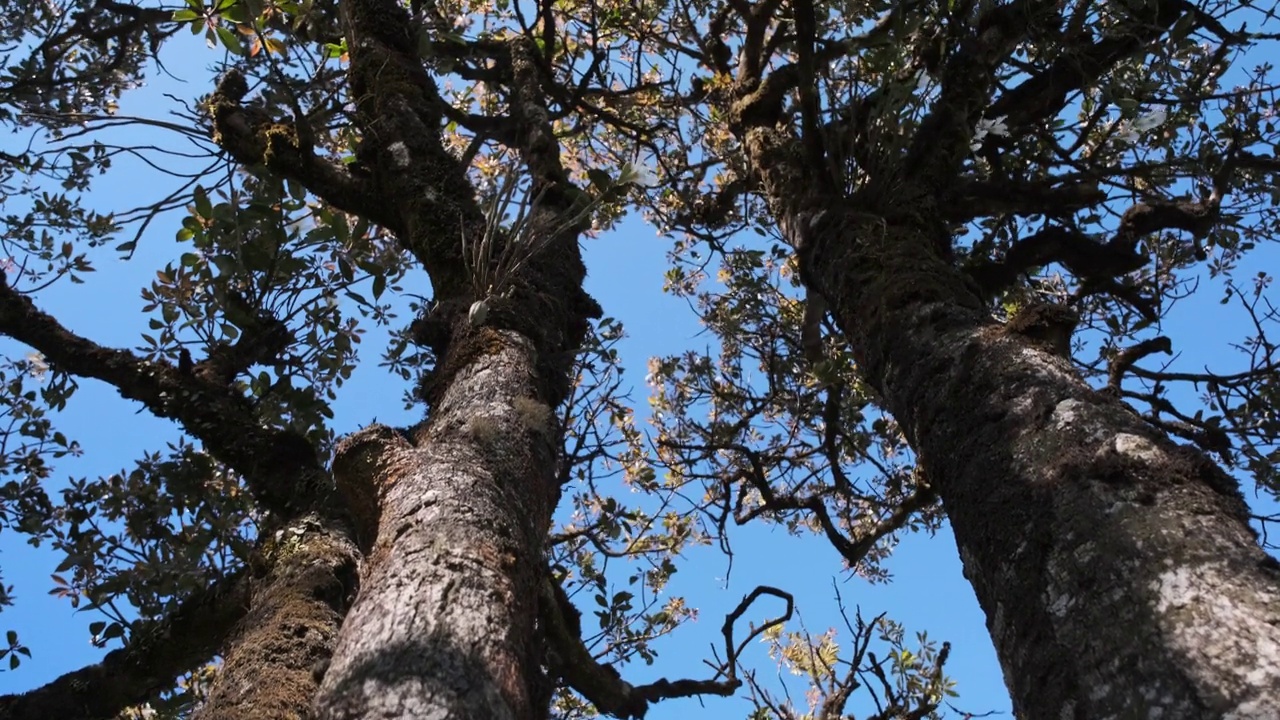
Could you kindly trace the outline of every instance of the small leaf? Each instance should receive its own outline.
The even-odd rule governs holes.
[[[246,52],[234,33],[222,26],[216,28],[216,32],[219,39],[228,51],[236,55],[244,56]]]
[[[201,218],[211,218],[213,213],[213,208],[208,196],[207,192],[201,185],[196,185],[193,192],[193,197],[197,213]]]
[[[606,171],[596,168],[587,169],[587,175],[592,184],[602,190],[606,190],[612,187],[614,183],[612,177]]]

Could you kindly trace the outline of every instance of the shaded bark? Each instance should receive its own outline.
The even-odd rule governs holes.
[[[1183,718],[1280,717],[1280,566],[1257,545],[1238,483],[1194,448],[1178,446],[1122,403],[1090,389],[1064,356],[1061,332],[1047,335],[1015,321],[1001,327],[991,317],[975,283],[955,266],[936,167],[914,174],[886,166],[878,180],[851,200],[827,192],[805,172],[798,138],[777,126],[759,123],[739,133],[784,237],[797,248],[804,284],[823,296],[851,345],[861,373],[902,427],[951,522],[965,570],[983,609],[1019,717],[1037,718],[1174,717]]]
[[[455,717],[462,718],[532,718],[546,715],[545,697],[540,690],[539,645],[534,634],[543,563],[542,545],[558,490],[553,471],[555,433],[550,408],[536,399],[536,354],[531,343],[515,333],[483,329],[472,342],[484,344],[433,406],[430,421],[412,432],[412,440],[391,435],[372,456],[380,463],[381,512],[361,594],[347,621],[317,704],[321,718]]]
[[[966,572],[982,605],[1018,714],[1024,717],[1280,717],[1280,567],[1258,547],[1247,523],[1248,512],[1236,482],[1196,450],[1176,445],[1121,403],[1094,392],[1062,357],[1040,341],[995,324],[961,274],[936,251],[946,231],[927,214],[871,217],[830,204],[826,210],[790,217],[787,224],[811,233],[810,278],[833,305],[837,321],[850,338],[862,372],[903,427],[950,519]]]
[[[203,706],[194,715],[199,720],[264,720],[302,717],[315,694],[337,638],[338,631],[356,592],[358,551],[343,529],[330,527],[319,515],[311,514],[293,520],[262,540],[249,568],[254,576],[249,609],[222,650],[223,664]]]
[[[404,11],[389,0],[348,0],[341,5],[351,53],[350,78],[371,179],[402,243],[429,272],[438,305],[429,344],[438,362],[421,391],[430,408],[428,419],[405,435],[373,426],[342,443],[335,461],[335,478],[357,517],[357,535],[368,547],[360,594],[340,633],[339,643],[313,708],[321,718],[533,718],[546,716],[550,692],[537,631],[538,600],[544,577],[543,544],[559,494],[555,458],[558,437],[552,409],[567,397],[571,364],[599,307],[581,289],[585,273],[577,242],[582,220],[582,194],[566,180],[529,48],[516,39],[500,60],[511,94],[509,130],[529,171],[538,203],[521,235],[504,239],[529,255],[499,295],[487,294],[470,276],[459,238],[469,238],[473,248],[486,227],[463,167],[440,143],[442,101],[416,53]],[[476,301],[487,304],[487,320],[475,321],[464,311]]]

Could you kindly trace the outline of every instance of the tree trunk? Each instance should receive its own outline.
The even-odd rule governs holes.
[[[195,716],[199,720],[272,720],[298,717],[314,696],[356,588],[357,551],[344,531],[332,529],[315,513],[293,520],[261,541],[250,568],[255,577],[248,610],[222,651],[225,660],[205,702]]]
[[[484,346],[432,408],[430,420],[407,437],[376,425],[343,442],[334,465],[341,485],[346,474],[374,475],[382,507],[360,597],[347,619],[317,703],[320,718],[533,718],[545,716],[547,702],[534,634],[543,543],[559,488],[554,477],[554,422],[550,407],[534,399],[535,355],[530,343],[515,333],[483,329],[473,343]]]
[[[571,365],[599,308],[581,288],[585,273],[577,242],[587,197],[566,179],[531,50],[513,40],[497,67],[510,74],[509,140],[515,140],[531,178],[531,197],[538,198],[518,232],[498,231],[492,256],[470,257],[507,208],[486,219],[462,164],[441,142],[445,102],[423,65],[412,19],[396,0],[341,0],[340,11],[349,50],[348,85],[360,136],[357,173],[319,157],[305,141],[310,133],[264,117],[241,103],[249,88],[243,77],[227,73],[210,103],[217,142],[248,167],[259,166],[298,181],[339,208],[363,216],[392,231],[430,276],[434,308],[415,323],[414,340],[429,347],[437,361],[420,393],[429,406],[428,419],[408,433],[373,425],[342,441],[335,453],[333,476],[363,554],[358,596],[345,620],[313,706],[321,718],[534,718],[546,715],[549,696],[535,633],[545,538],[560,490],[555,476],[558,431],[552,410],[568,396]],[[498,253],[510,250],[518,262],[500,263]],[[507,267],[511,277],[489,277],[495,267]]]
[[[808,235],[808,278],[825,295],[854,349],[861,371],[902,426],[950,518],[965,570],[981,603],[1019,717],[1030,718],[1280,718],[1280,566],[1257,546],[1237,483],[1195,449],[1175,445],[1121,402],[1093,391],[1063,358],[1032,337],[995,323],[954,265],[942,257],[951,238],[921,203],[917,214],[872,217],[831,203],[778,218],[783,228]]]

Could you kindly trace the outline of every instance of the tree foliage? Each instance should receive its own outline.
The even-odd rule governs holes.
[[[1272,497],[1277,491],[1276,349],[1264,254],[1278,228],[1271,7],[1217,2],[856,2],[697,0],[559,2],[336,0],[189,0],[180,6],[73,0],[25,4],[1,19],[0,119],[27,143],[0,154],[0,195],[6,222],[0,248],[0,333],[5,334],[0,530],[58,553],[54,594],[99,614],[91,640],[112,654],[7,706],[13,712],[160,713],[304,713],[301,697],[326,718],[375,712],[359,681],[388,682],[401,713],[415,692],[378,674],[356,633],[405,582],[420,583],[429,639],[383,652],[443,696],[524,716],[639,716],[663,698],[746,693],[757,717],[940,717],[954,686],[944,672],[949,646],[841,606],[844,628],[813,634],[795,623],[786,589],[758,587],[726,619],[706,677],[627,684],[631,663],[660,661],[663,641],[697,616],[697,602],[668,592],[686,550],[711,544],[732,558],[736,527],[764,523],[827,541],[860,579],[889,582],[891,553],[903,533],[938,531],[960,487],[928,453],[926,402],[904,403],[903,377],[934,371],[927,360],[886,350],[906,307],[961,305],[1092,384],[1107,404],[1141,415],[1143,427],[1197,449]],[[714,340],[711,348],[648,361],[649,413],[632,404],[617,345],[626,334],[582,289],[581,237],[607,234],[628,213],[639,213],[672,239],[666,290],[687,301]],[[102,381],[182,432],[143,451],[134,466],[54,484],[55,468],[80,447],[56,427],[85,378]],[[50,286],[91,281],[95,265],[141,254],[162,259],[142,293],[144,322],[132,349],[115,349],[40,309]],[[340,438],[332,404],[372,350],[422,420],[403,430],[372,425]],[[1180,309],[1208,292],[1249,319],[1235,366],[1200,368],[1178,364]],[[121,111],[131,92],[203,43],[217,82],[137,117]],[[98,208],[92,194],[125,165],[152,169],[129,207]],[[790,698],[746,657],[747,640],[763,640],[771,659],[803,680],[803,699]],[[442,536],[464,551],[456,576],[408,575],[414,552],[438,552]],[[412,475],[441,511],[396,495]],[[15,669],[31,651],[12,630],[5,653]],[[471,650],[459,634],[486,621],[493,633]],[[771,617],[756,600],[785,599],[787,612]],[[288,627],[305,627],[305,642],[284,643]],[[447,608],[450,587],[477,577]],[[449,673],[489,679],[472,688]],[[443,525],[416,527],[436,511]]]

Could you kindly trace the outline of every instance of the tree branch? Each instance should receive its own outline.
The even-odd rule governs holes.
[[[190,434],[200,439],[212,455],[244,476],[255,497],[266,509],[290,515],[298,508],[312,506],[321,496],[327,477],[311,444],[297,433],[263,428],[247,399],[225,385],[193,373],[186,373],[166,363],[144,361],[131,352],[104,347],[66,329],[56,319],[38,309],[30,299],[11,288],[0,271],[0,332],[39,351],[53,367],[73,375],[97,379],[115,387],[122,397],[140,402],[155,415],[179,421]]]
[[[539,614],[547,626],[554,655],[550,661],[552,672],[594,705],[600,712],[622,718],[644,718],[650,704],[666,699],[704,695],[730,696],[743,684],[737,677],[738,657],[749,642],[771,628],[790,620],[794,610],[793,597],[784,591],[766,586],[758,586],[741,601],[734,611],[726,615],[722,629],[726,657],[718,666],[716,676],[708,680],[683,679],[674,681],[663,679],[641,686],[633,686],[623,680],[613,667],[597,663],[581,640],[580,631],[572,628],[566,618],[576,617],[577,611],[569,605],[563,591],[548,573],[543,585]],[[785,612],[752,629],[746,638],[735,644],[734,631],[737,622],[758,598],[765,595],[781,598],[787,603]]]
[[[1136,14],[1126,32],[1103,38],[1098,42],[1066,50],[1047,68],[1004,93],[992,104],[988,112],[990,117],[1006,116],[1011,135],[1019,136],[1019,130],[1058,112],[1065,106],[1068,94],[1090,85],[1119,62],[1136,54],[1158,40],[1184,15],[1187,5],[1180,0],[1156,0],[1148,3],[1130,6]]]
[[[1118,393],[1125,373],[1138,361],[1157,352],[1172,354],[1172,342],[1168,337],[1159,336],[1146,339],[1130,347],[1122,349],[1115,354],[1109,362],[1107,387]]]
[[[944,189],[958,175],[955,171],[969,154],[969,145],[979,113],[986,107],[998,67],[1013,51],[1020,42],[1029,36],[1046,16],[1056,12],[1055,3],[1050,0],[1015,0],[1007,4],[994,6],[978,18],[973,35],[963,40],[942,67],[940,95],[932,110],[922,120],[919,129],[911,141],[904,164],[909,174],[924,173],[928,185]],[[988,117],[997,117],[998,113],[990,111]]]
[[[1218,193],[1203,201],[1153,199],[1136,204],[1124,213],[1114,237],[1106,243],[1097,243],[1076,229],[1060,225],[1052,225],[1013,244],[1000,261],[982,262],[969,271],[987,296],[993,296],[1013,284],[1019,275],[1033,268],[1058,262],[1084,283],[1104,283],[1141,268],[1147,261],[1147,257],[1137,251],[1138,240],[1152,233],[1168,229],[1184,230],[1199,238],[1207,234],[1218,217]]]
[[[313,135],[308,128],[300,128],[296,123],[306,123],[302,118],[292,123],[277,122],[261,109],[243,106],[241,102],[248,89],[244,76],[234,67],[222,77],[208,105],[213,122],[213,141],[246,168],[265,167],[282,176],[301,183],[318,196],[341,210],[362,216],[398,234],[403,232],[405,225],[370,178],[356,175],[337,164],[316,156],[312,146],[303,146],[302,139]]]
[[[177,676],[218,654],[225,637],[247,612],[250,583],[243,571],[226,577],[185,599],[176,611],[159,620],[135,623],[128,644],[107,654],[101,662],[64,675],[48,684],[24,694],[0,697],[0,716],[14,720],[53,718],[113,718],[126,707],[147,702],[162,691],[170,689]]]
[[[1077,211],[1104,203],[1108,197],[1095,182],[1086,181],[1064,184],[1053,178],[1045,180],[1020,181],[1007,180],[967,181],[958,185],[943,208],[944,215],[952,222],[964,222],[977,217],[1011,214],[1024,215],[1041,214],[1051,217],[1069,215]]]

